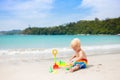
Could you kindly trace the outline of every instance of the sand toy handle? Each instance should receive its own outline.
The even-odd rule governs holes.
[[[53,48],[52,53],[54,56],[54,62],[56,62],[56,56],[58,52],[55,48],[54,50]]]

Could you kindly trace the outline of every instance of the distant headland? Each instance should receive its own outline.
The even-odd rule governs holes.
[[[5,31],[0,31],[0,34],[4,34],[11,35],[17,34],[32,35],[70,35],[85,34],[120,34],[120,17],[116,18],[108,18],[104,20],[100,20],[97,18],[94,19],[96,20],[81,20],[76,22],[72,22],[62,25],[57,26],[45,27],[29,27],[23,30],[19,30]]]

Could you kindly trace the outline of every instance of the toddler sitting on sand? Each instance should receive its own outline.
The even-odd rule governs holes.
[[[81,49],[80,40],[77,38],[76,38],[72,40],[71,43],[71,47],[75,52],[71,58],[70,57],[69,63],[74,65],[72,65],[72,68],[69,67],[69,71],[72,72],[73,72],[77,70],[82,69],[87,67],[87,58],[85,52]]]

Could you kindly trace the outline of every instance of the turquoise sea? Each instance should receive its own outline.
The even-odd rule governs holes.
[[[52,48],[68,48],[72,39],[75,38],[79,38],[81,41],[82,46],[94,46],[109,45],[120,45],[120,36],[114,35],[1,35],[0,38],[0,49],[14,49],[29,48],[39,48],[43,49]]]
[[[0,35],[0,56],[3,56],[10,55],[18,57],[22,55],[27,56],[31,56],[32,54],[32,57],[36,56],[40,58],[44,58],[51,57],[47,55],[51,55],[53,57],[51,53],[51,50],[54,48],[58,49],[59,53],[59,57],[63,57],[73,53],[73,51],[70,47],[70,43],[73,38],[79,38],[81,42],[82,49],[84,49],[87,55],[95,54],[108,53],[112,51],[120,51],[120,36],[116,35]]]

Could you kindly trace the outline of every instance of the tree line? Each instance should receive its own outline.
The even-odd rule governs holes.
[[[23,30],[22,33],[22,34],[35,35],[69,35],[84,34],[120,34],[120,17],[116,18],[108,18],[104,20],[100,20],[97,18],[94,19],[96,20],[81,20],[76,22],[72,22],[62,25],[50,27],[29,27]]]

